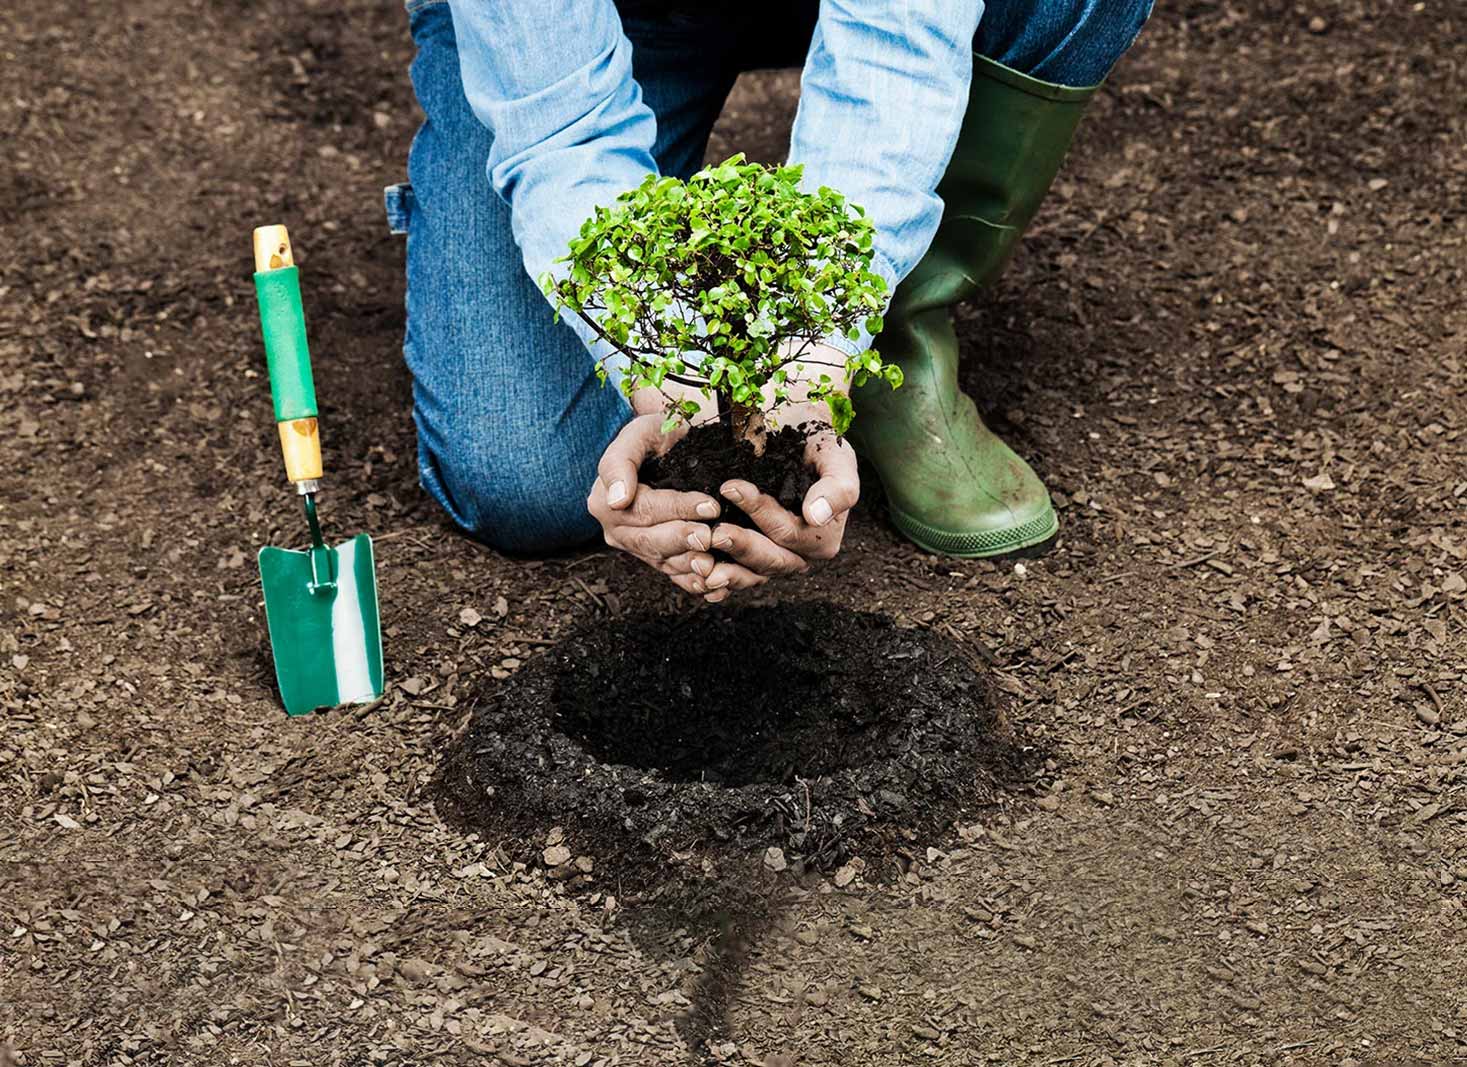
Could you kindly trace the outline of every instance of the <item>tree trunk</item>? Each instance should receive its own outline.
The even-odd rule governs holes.
[[[731,427],[735,441],[749,441],[757,456],[762,456],[765,450],[767,435],[764,414],[760,408],[731,404]]]

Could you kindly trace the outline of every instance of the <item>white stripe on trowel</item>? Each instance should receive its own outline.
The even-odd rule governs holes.
[[[338,567],[336,595],[333,602],[332,615],[333,651],[337,677],[337,698],[340,703],[363,703],[375,699],[365,648],[365,636],[359,604],[355,567],[356,542],[349,542],[337,548]]]

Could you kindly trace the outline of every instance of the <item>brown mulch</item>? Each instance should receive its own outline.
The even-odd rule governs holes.
[[[972,650],[1011,701],[1013,725],[1054,757],[1041,795],[1001,794],[996,809],[847,875],[803,876],[753,855],[743,882],[624,893],[566,885],[513,841],[445,824],[429,788],[485,679],[508,679],[577,626],[689,606],[665,581],[603,551],[529,562],[497,555],[458,538],[416,487],[408,380],[400,360],[402,248],[380,219],[380,186],[399,179],[414,125],[404,19],[395,5],[310,2],[25,6],[0,14],[0,215],[10,248],[0,279],[0,717],[0,1064],[626,1064],[1441,1064],[1467,1056],[1464,968],[1467,524],[1467,307],[1464,17],[1450,5],[1184,0],[1161,10],[1099,99],[1023,251],[997,288],[960,314],[966,379],[985,411],[1056,489],[1064,528],[1052,554],[1019,566],[932,558],[898,539],[870,493],[834,565],[746,600],[823,599],[934,631]],[[331,479],[321,512],[334,537],[369,529],[377,539],[390,691],[380,706],[288,721],[276,706],[253,552],[303,539],[274,447],[251,289],[248,232],[264,220],[290,224],[303,270]],[[709,154],[778,155],[797,79],[783,72],[742,80]]]

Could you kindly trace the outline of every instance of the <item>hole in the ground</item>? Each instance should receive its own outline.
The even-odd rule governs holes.
[[[862,766],[882,747],[879,736],[900,728],[915,696],[905,684],[893,690],[862,656],[864,650],[835,629],[827,612],[761,613],[758,627],[731,613],[703,613],[694,620],[671,620],[662,632],[644,632],[642,641],[608,642],[595,655],[566,662],[553,687],[554,724],[600,762],[653,770],[666,780],[738,786],[754,783],[788,784]],[[909,656],[923,655],[914,643]]]
[[[928,630],[901,628],[887,617],[820,603],[794,603],[768,607],[704,610],[685,616],[637,616],[587,625],[486,693],[485,699],[445,766],[442,782],[457,811],[483,832],[536,838],[552,828],[602,857],[609,851],[632,863],[701,848],[710,856],[776,844],[809,865],[831,866],[858,848],[885,852],[915,833],[935,833],[995,802],[1000,791],[1023,785],[1043,759],[1003,722],[1002,700],[959,643]]]

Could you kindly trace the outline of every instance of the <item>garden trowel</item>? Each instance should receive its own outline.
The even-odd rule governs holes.
[[[268,627],[282,701],[289,716],[305,714],[319,707],[373,701],[383,693],[383,664],[372,540],[364,532],[333,548],[324,543],[315,504],[323,472],[315,392],[305,331],[298,275],[285,226],[271,225],[254,230],[255,281],[275,416],[288,479],[302,499],[311,545],[304,552],[264,546],[258,556]]]

